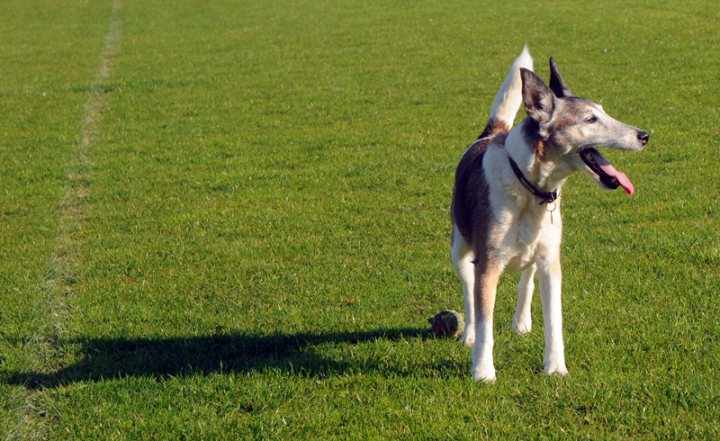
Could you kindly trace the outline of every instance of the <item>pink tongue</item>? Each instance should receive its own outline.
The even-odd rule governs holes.
[[[632,195],[634,191],[634,187],[632,183],[627,176],[623,173],[614,168],[609,162],[605,160],[602,156],[596,155],[595,158],[596,163],[600,166],[601,170],[611,177],[615,178],[619,184],[626,192],[628,196]]]

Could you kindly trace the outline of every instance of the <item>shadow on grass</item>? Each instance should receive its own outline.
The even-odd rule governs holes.
[[[160,339],[147,338],[129,339],[78,339],[66,343],[80,346],[80,362],[51,373],[29,372],[4,372],[6,384],[23,385],[31,389],[51,388],[78,382],[130,377],[168,378],[177,376],[206,375],[217,373],[265,371],[273,369],[293,374],[323,377],[347,372],[382,371],[389,375],[402,374],[404,368],[385,364],[381,368],[377,361],[381,357],[373,356],[374,347],[363,351],[372,354],[369,358],[346,357],[353,346],[365,343],[380,345],[381,341],[398,342],[427,337],[426,331],[418,328],[398,328],[355,333],[304,333],[285,335],[281,334],[264,336],[239,334]],[[341,361],[318,354],[317,348],[321,345],[341,345]]]

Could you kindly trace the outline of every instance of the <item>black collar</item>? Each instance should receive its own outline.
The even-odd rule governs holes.
[[[558,197],[558,191],[546,192],[540,190],[524,176],[522,172],[518,166],[508,153],[508,158],[512,169],[514,173],[520,182],[534,195],[540,199],[540,205],[545,204],[553,203]]]

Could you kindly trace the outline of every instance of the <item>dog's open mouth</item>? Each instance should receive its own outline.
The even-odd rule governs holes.
[[[580,157],[590,170],[594,173],[601,184],[607,188],[611,189],[615,189],[620,185],[630,197],[634,191],[634,186],[626,175],[616,169],[612,164],[607,161],[597,149],[590,147],[582,149],[579,153]]]

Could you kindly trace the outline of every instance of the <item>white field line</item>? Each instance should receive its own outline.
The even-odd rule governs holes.
[[[69,311],[67,300],[73,295],[77,274],[80,241],[87,210],[87,201],[92,174],[92,163],[88,155],[98,135],[106,100],[106,85],[112,70],[112,60],[120,35],[120,0],[115,0],[113,5],[111,20],[101,55],[101,62],[89,91],[89,95],[84,107],[84,115],[81,122],[78,142],[75,144],[66,174],[66,183],[64,193],[59,203],[58,226],[54,249],[46,281],[47,303],[47,324],[38,334],[38,342],[49,351],[44,361],[45,368],[56,369],[60,363],[57,340],[64,332],[64,320]]]
[[[89,154],[98,136],[106,101],[106,84],[112,72],[112,62],[120,37],[121,22],[120,18],[121,0],[113,0],[111,20],[100,57],[100,65],[95,74],[84,109],[78,140],[75,144],[67,167],[64,193],[58,205],[58,226],[54,248],[45,282],[46,297],[43,310],[46,322],[34,335],[27,348],[34,353],[37,365],[30,368],[37,372],[50,373],[62,367],[71,356],[61,342],[65,329],[65,323],[70,311],[69,301],[75,293],[75,283],[77,279],[82,232],[88,208],[87,202],[92,178],[92,164]],[[42,389],[30,389],[18,426],[8,434],[8,439],[43,439],[47,433],[49,420],[56,416],[48,409],[44,409]],[[28,384],[31,388],[39,385]]]

